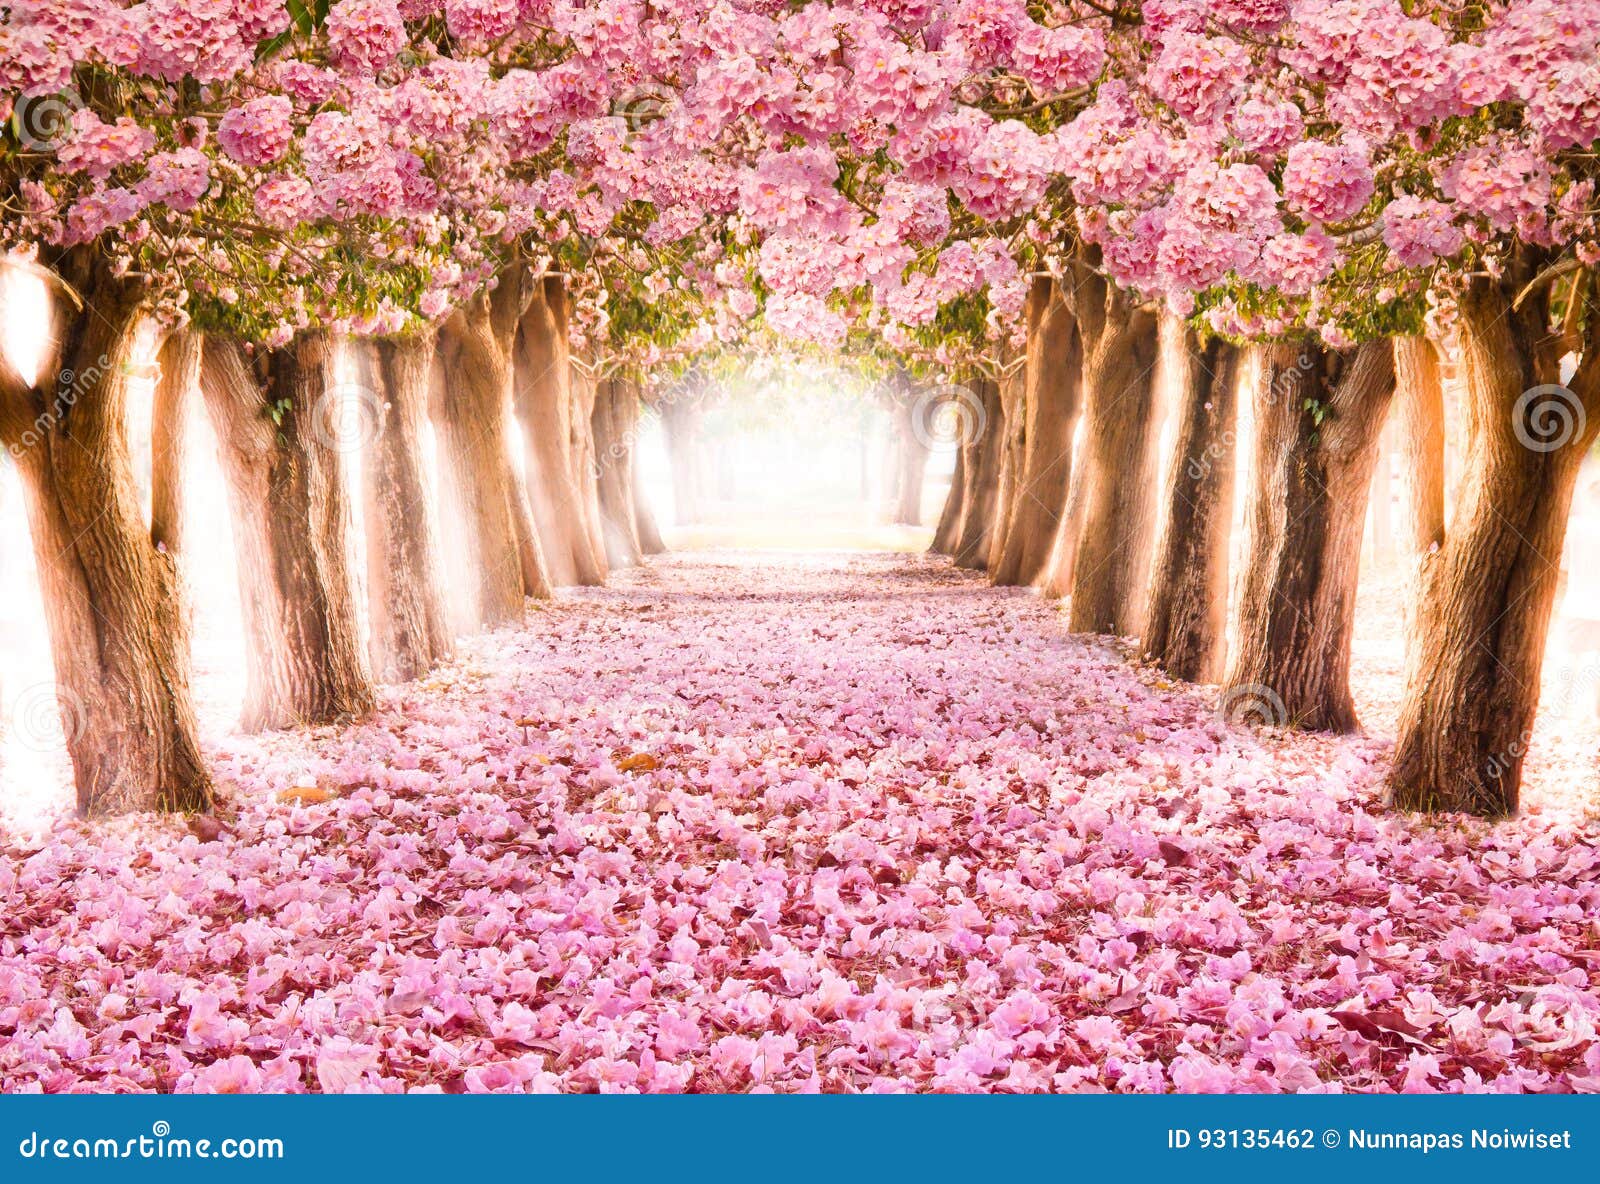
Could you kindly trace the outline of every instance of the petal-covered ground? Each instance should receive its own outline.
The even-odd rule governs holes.
[[[917,557],[727,555],[673,558],[532,614],[527,627],[489,637],[434,680],[393,691],[374,720],[343,732],[234,741],[217,756],[229,797],[216,818],[62,826],[41,843],[0,836],[0,1084],[9,1089],[1120,1090],[1559,1090],[1600,1088],[1600,848],[1592,825],[1534,817],[1495,826],[1398,818],[1380,808],[1383,744],[1257,731],[1219,719],[1208,696],[1128,664],[1109,644],[1068,636],[1052,605]]]

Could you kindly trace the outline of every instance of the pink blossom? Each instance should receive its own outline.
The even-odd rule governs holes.
[[[270,95],[250,100],[224,114],[218,126],[218,142],[227,153],[241,164],[257,167],[274,163],[283,157],[291,144],[293,133],[292,122],[293,108],[289,99],[280,95]]]

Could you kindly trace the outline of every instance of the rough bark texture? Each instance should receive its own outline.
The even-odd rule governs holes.
[[[600,513],[608,562],[612,568],[638,565],[643,554],[636,516],[632,471],[633,433],[638,413],[638,397],[635,388],[626,378],[612,375],[598,381],[592,419]]]
[[[1403,337],[1394,339],[1396,378],[1396,414],[1407,510],[1406,535],[1408,549],[1414,565],[1443,539],[1445,527],[1444,432],[1444,397],[1439,355],[1434,344],[1425,337]]]
[[[606,548],[599,505],[597,457],[593,431],[593,420],[597,389],[590,372],[575,362],[571,371],[571,389],[574,399],[571,420],[571,445],[572,475],[578,494],[578,506],[589,551],[603,578],[607,573]]]
[[[1004,416],[998,383],[984,376],[973,384],[973,390],[980,401],[981,412],[962,440],[964,489],[962,519],[953,554],[956,565],[982,571],[988,559],[990,534],[994,526],[997,510],[1005,432]]]
[[[1177,434],[1165,491],[1166,511],[1153,562],[1143,642],[1146,654],[1174,676],[1188,681],[1213,681],[1222,662],[1227,601],[1230,533],[1232,522],[1239,349],[1216,337],[1202,343],[1190,328],[1179,326],[1171,339],[1183,355],[1175,360]]]
[[[1073,459],[1065,510],[1060,522],[1041,584],[1041,590],[1045,596],[1058,599],[1070,596],[1076,556],[1087,511],[1087,477],[1083,457],[1082,437],[1086,434],[1081,416],[1072,453]]]
[[[1154,313],[1131,306],[1130,299],[1098,276],[1086,273],[1078,279],[1076,305],[1084,337],[1084,384],[1089,408],[1083,449],[1084,517],[1072,565],[1070,629],[1080,632],[1134,634],[1140,630],[1154,521],[1157,324]]]
[[[183,550],[185,471],[200,372],[203,336],[184,328],[167,334],[158,354],[159,372],[153,394],[152,427],[151,537],[159,549],[175,557]]]
[[[1347,680],[1362,537],[1378,436],[1394,389],[1393,346],[1381,339],[1341,353],[1309,341],[1264,347],[1256,393],[1254,484],[1246,516],[1246,557],[1234,631],[1236,650],[1230,663],[1224,701],[1271,705],[1264,710],[1278,722],[1316,730],[1351,732],[1358,724]]]
[[[1024,450],[1020,478],[1014,489],[1011,516],[1004,546],[990,577],[995,584],[1029,586],[1043,580],[1066,507],[1072,467],[1072,441],[1079,415],[1082,368],[1081,345],[1075,321],[1054,280],[1036,279],[1029,297],[1023,434]]]
[[[561,276],[544,277],[521,320],[515,354],[515,403],[526,446],[525,476],[530,507],[551,581],[556,584],[595,586],[605,582],[603,559],[594,553],[582,508],[573,455],[573,399],[566,290]]]
[[[1023,485],[1026,439],[1026,374],[1021,366],[1003,376],[997,385],[1001,415],[998,467],[999,472],[994,511],[982,566],[994,583],[994,573],[1003,557],[1012,526],[1017,498]]]
[[[1508,268],[1504,285],[1477,278],[1461,300],[1458,327],[1464,374],[1467,447],[1459,496],[1440,548],[1422,565],[1422,594],[1400,717],[1391,783],[1394,802],[1405,809],[1462,810],[1493,817],[1516,811],[1523,765],[1537,705],[1542,662],[1569,509],[1581,461],[1600,428],[1600,304],[1591,298],[1582,361],[1568,388],[1557,386],[1563,346],[1549,329],[1545,295],[1537,292],[1514,311],[1509,298],[1531,275],[1532,266]]]
[[[375,421],[365,442],[362,489],[366,538],[371,664],[378,678],[389,683],[414,680],[451,655],[452,643],[445,604],[438,544],[430,510],[422,443],[427,414],[434,343],[432,333],[411,336],[382,338],[355,346],[362,386],[373,393]]]
[[[237,340],[212,336],[205,341],[202,387],[229,491],[247,647],[247,692],[241,726],[250,731],[328,722],[363,715],[373,707],[372,686],[359,636],[349,555],[350,506],[342,473],[341,440],[326,429],[339,415],[326,401],[335,394],[332,344],[323,334],[307,334],[279,350],[248,353]]]
[[[59,273],[82,301],[82,307],[57,304],[53,339],[60,344],[31,384],[7,364],[0,366],[0,438],[11,452],[23,484],[52,654],[63,729],[74,772],[78,810],[87,815],[109,815],[145,809],[198,811],[210,808],[213,788],[200,751],[191,694],[188,623],[181,607],[173,558],[159,550],[143,520],[125,428],[127,378],[140,310],[140,294],[85,248],[56,260]]]
[[[510,450],[511,351],[526,299],[517,276],[506,276],[493,293],[480,294],[454,314],[439,330],[430,411],[438,443],[441,473],[441,531],[455,542],[453,558],[464,567],[458,631],[467,632],[521,619],[525,595],[546,596],[550,592],[522,485],[513,467]]]
[[[958,449],[955,455],[951,481],[929,549],[931,553],[949,555],[953,553],[963,518],[966,492],[965,451]]]

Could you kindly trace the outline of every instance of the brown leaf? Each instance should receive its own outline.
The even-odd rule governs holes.
[[[188,829],[203,842],[209,842],[216,841],[227,832],[226,828],[214,815],[200,814],[188,818]]]
[[[280,791],[277,796],[279,801],[297,805],[309,805],[325,803],[337,795],[330,791],[314,785],[296,785]]]
[[[1378,1011],[1365,1014],[1351,1011],[1333,1011],[1328,1015],[1346,1029],[1355,1032],[1367,1040],[1392,1046],[1400,1044],[1420,1044],[1421,1030],[1395,1011]]]
[[[659,762],[654,755],[647,753],[634,753],[624,758],[619,762],[618,767],[623,772],[653,771],[659,768]]]
[[[1192,853],[1185,848],[1178,844],[1167,840],[1159,840],[1158,847],[1163,859],[1169,867],[1193,866],[1196,861]]]

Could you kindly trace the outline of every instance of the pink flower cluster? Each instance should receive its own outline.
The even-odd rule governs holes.
[[[1410,267],[1425,266],[1438,259],[1448,257],[1460,250],[1464,242],[1463,232],[1453,223],[1451,208],[1440,201],[1410,195],[1400,195],[1390,201],[1384,210],[1383,227],[1384,242],[1402,265]]]
[[[1288,151],[1282,181],[1283,196],[1290,208],[1312,220],[1327,223],[1344,222],[1359,213],[1374,193],[1375,184],[1367,147],[1358,140],[1335,144],[1316,141],[1298,143]]]
[[[259,167],[275,163],[285,155],[293,140],[293,104],[287,96],[269,95],[249,100],[227,111],[219,121],[217,139],[224,151],[238,162],[250,167]]]
[[[406,32],[395,0],[339,0],[329,11],[326,25],[329,40],[339,64],[355,72],[370,72],[380,70],[392,63],[406,42]]]
[[[121,118],[114,124],[106,124],[90,109],[85,108],[72,113],[70,133],[55,152],[61,167],[67,173],[81,172],[94,179],[104,180],[116,169],[138,161],[155,146],[155,136],[130,118]]]

